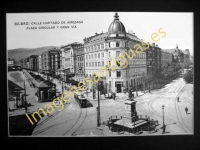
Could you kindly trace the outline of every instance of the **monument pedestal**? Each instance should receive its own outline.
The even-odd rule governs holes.
[[[128,123],[132,123],[138,120],[138,118],[136,110],[135,105],[137,101],[131,100],[132,101],[128,100],[124,102],[125,106],[125,113],[123,117],[122,118],[124,122]]]

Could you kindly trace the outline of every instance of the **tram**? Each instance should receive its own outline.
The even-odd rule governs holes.
[[[84,96],[84,95],[76,93],[75,91],[74,93],[74,97],[75,99],[78,103],[80,107],[86,107],[87,105],[87,100]]]

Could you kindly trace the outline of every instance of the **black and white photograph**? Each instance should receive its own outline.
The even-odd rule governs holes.
[[[143,136],[194,135],[194,111],[193,62],[194,50],[193,33],[194,29],[193,12],[119,12],[62,12],[6,13],[6,27],[7,77],[8,137],[94,137]]]

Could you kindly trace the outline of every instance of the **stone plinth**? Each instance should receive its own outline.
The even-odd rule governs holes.
[[[136,101],[132,100],[130,100],[132,101],[128,100],[124,102],[125,108],[124,116],[122,117],[123,121],[128,123],[132,123],[136,121],[137,121],[138,118],[135,105],[136,105]]]

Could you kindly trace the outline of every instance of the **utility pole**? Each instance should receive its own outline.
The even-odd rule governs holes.
[[[97,114],[97,126],[100,126],[101,125],[100,112],[100,104],[99,93],[99,89],[101,91],[102,90],[102,86],[101,83],[98,82],[98,101]]]
[[[93,99],[95,99],[95,95],[94,84],[93,85]],[[94,74],[92,78],[93,78],[93,82],[94,82],[95,74]]]
[[[25,78],[25,72],[24,74],[24,98],[25,102],[24,100],[25,106],[25,112],[27,112],[27,109],[26,106],[27,108],[26,103],[27,105],[26,98],[26,91]]]
[[[61,78],[62,80],[61,79],[62,85],[62,94],[63,92],[63,78]]]

